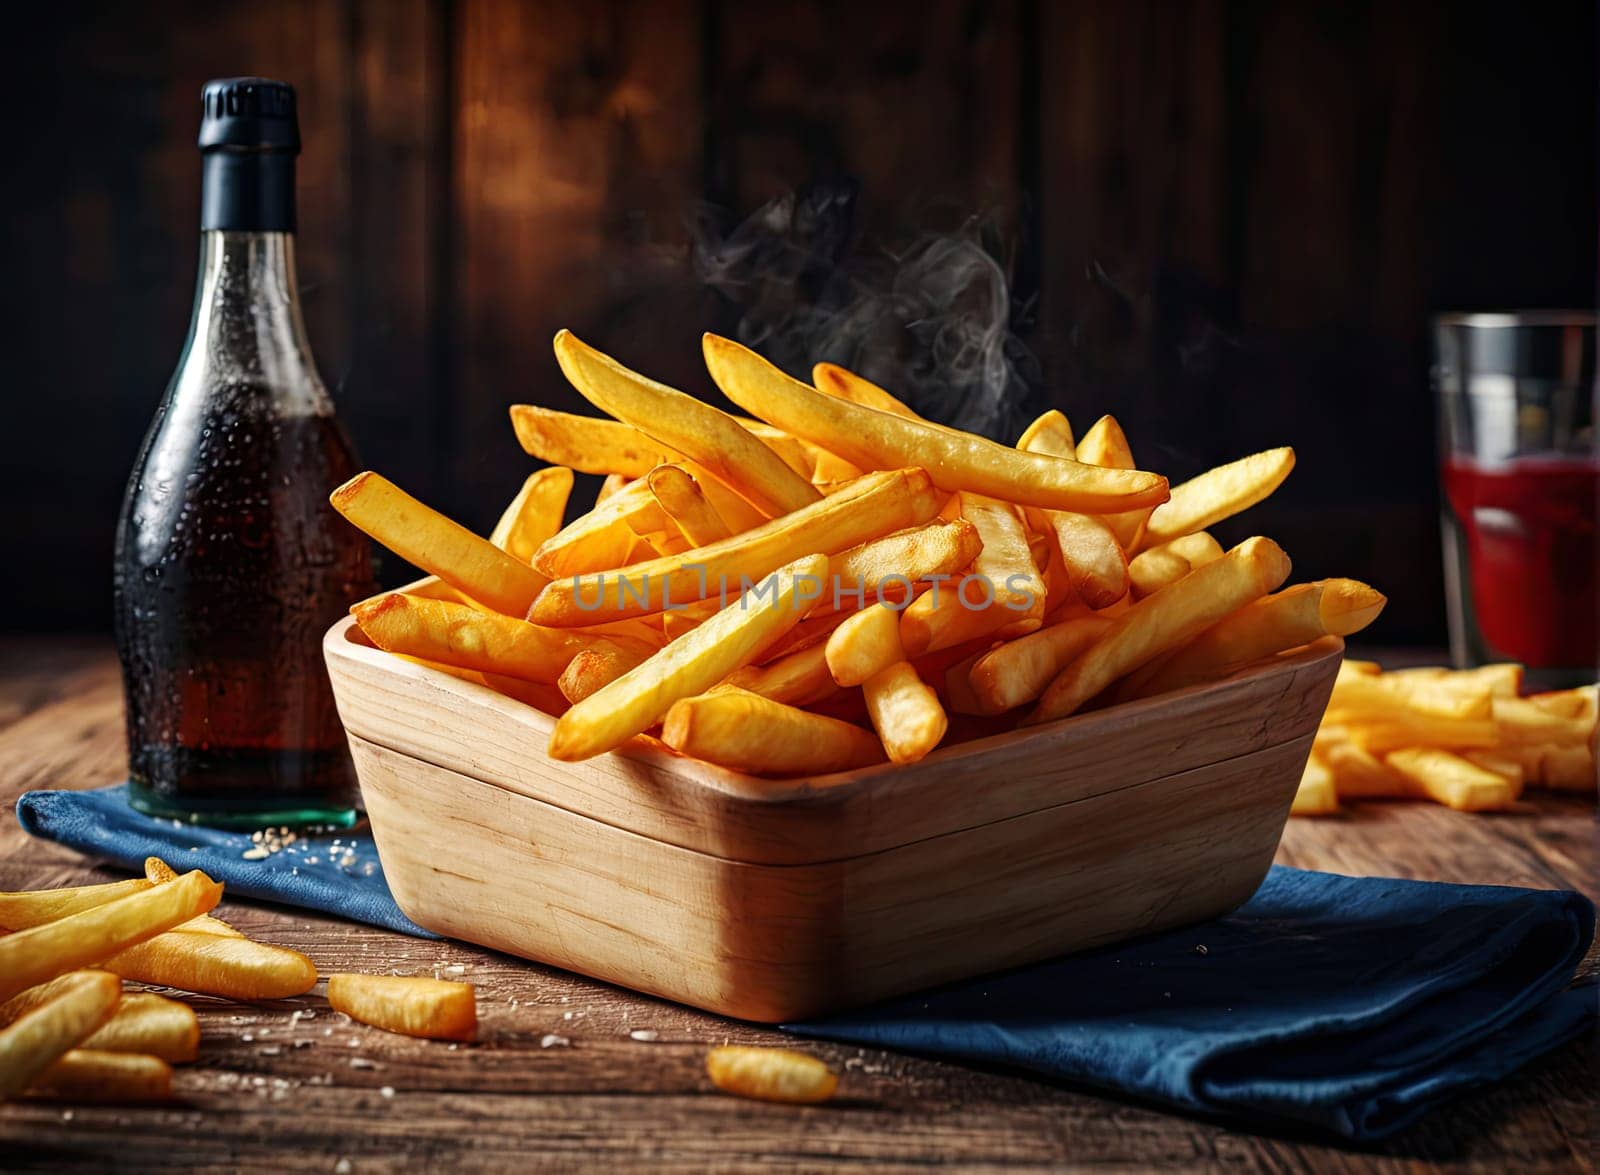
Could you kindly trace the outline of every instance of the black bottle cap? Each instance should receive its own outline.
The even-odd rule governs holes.
[[[285,83],[265,78],[245,77],[213,80],[202,88],[203,113],[198,142],[202,156],[201,230],[291,232],[295,231],[294,162],[300,148],[295,90]]]
[[[198,143],[202,152],[214,149],[299,152],[300,147],[295,90],[285,83],[258,76],[212,80],[202,88],[203,114]]]

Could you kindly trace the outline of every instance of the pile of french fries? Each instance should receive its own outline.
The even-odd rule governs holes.
[[[1292,808],[1299,815],[1337,814],[1340,800],[1358,798],[1427,799],[1461,811],[1493,811],[1513,808],[1526,787],[1540,787],[1592,795],[1596,794],[1597,689],[1594,685],[1521,697],[1522,666],[1504,663],[1457,671],[1428,667],[1385,672],[1373,662],[1346,661],[1342,666]]]
[[[145,861],[145,877],[91,886],[0,894],[0,1101],[24,1095],[74,1101],[145,1102],[166,1100],[172,1094],[172,1064],[196,1060],[200,1037],[198,1016],[187,1004],[152,992],[124,990],[124,980],[251,1003],[288,998],[309,992],[319,979],[311,959],[296,951],[257,942],[210,914],[224,888],[198,870],[180,875],[154,856]],[[357,1020],[396,1032],[454,1040],[472,1040],[476,1022],[474,989],[468,984],[384,976],[333,975],[328,982],[329,1005]]]
[[[703,351],[710,378],[747,416],[736,416],[631,371],[563,330],[554,341],[558,363],[577,391],[611,418],[582,417],[522,404],[510,409],[516,435],[528,453],[551,464],[530,477],[485,540],[373,473],[362,473],[332,494],[333,505],[355,525],[434,578],[355,606],[358,626],[376,647],[478,682],[557,716],[547,752],[562,761],[589,758],[637,740],[756,776],[804,776],[921,759],[939,745],[1210,680],[1267,657],[1370,624],[1386,601],[1368,585],[1339,578],[1285,587],[1291,562],[1272,540],[1256,536],[1225,552],[1206,529],[1268,497],[1294,467],[1287,447],[1245,457],[1176,486],[1138,467],[1118,422],[1104,416],[1079,439],[1061,412],[1046,412],[1010,447],[924,420],[890,393],[835,365],[819,364],[806,385],[733,341],[707,334]],[[594,509],[564,521],[574,470],[606,477]]]

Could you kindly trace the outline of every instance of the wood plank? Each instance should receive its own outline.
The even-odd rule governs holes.
[[[453,454],[442,507],[469,525],[486,530],[530,468],[510,430],[506,407],[515,401],[592,412],[562,379],[549,343],[562,326],[658,378],[700,388],[698,303],[683,263],[683,231],[700,175],[700,143],[683,131],[699,118],[698,20],[689,0],[657,4],[628,0],[581,5],[469,0],[455,7],[455,185],[459,254],[451,295],[456,305],[453,405],[436,442]]]
[[[322,969],[450,975],[478,985],[485,1040],[474,1047],[410,1040],[349,1022],[315,994],[261,1006],[197,1000],[202,1026],[201,1060],[178,1071],[179,1103],[164,1107],[95,1107],[24,1102],[0,1108],[0,1147],[7,1169],[74,1171],[190,1165],[248,1171],[333,1170],[343,1159],[357,1172],[441,1167],[482,1172],[533,1162],[573,1169],[600,1165],[686,1171],[764,1166],[775,1170],[898,1169],[938,1164],[969,1170],[1109,1165],[1260,1172],[1574,1171],[1592,1169],[1592,1118],[1600,1073],[1593,1042],[1578,1042],[1494,1089],[1465,1098],[1384,1147],[1355,1150],[1292,1134],[1251,1134],[1024,1077],[874,1050],[807,1043],[844,1076],[845,1101],[819,1109],[773,1106],[713,1095],[702,1069],[704,1049],[713,1043],[785,1043],[786,1037],[461,944],[421,941],[300,911],[227,900],[219,913],[253,936],[306,951]],[[1369,805],[1347,821],[1291,821],[1280,861],[1348,872],[1594,888],[1593,806],[1572,798],[1542,797],[1519,813],[1477,818],[1414,804]],[[0,673],[0,714],[18,709],[15,682],[44,680],[59,668],[78,684],[0,731],[0,807],[28,786],[91,786],[115,780],[121,766],[120,688],[114,660],[37,638],[7,638],[11,662],[33,665],[33,674]],[[113,879],[66,849],[29,839],[8,819],[0,822],[0,887],[12,889]]]

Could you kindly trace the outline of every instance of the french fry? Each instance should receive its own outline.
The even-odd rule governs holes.
[[[1037,700],[1063,669],[1106,633],[1113,622],[1108,618],[1092,615],[1067,620],[1006,643],[977,658],[967,676],[978,708],[967,712],[989,715],[1002,713]]]
[[[827,666],[836,684],[844,687],[860,685],[875,674],[906,659],[899,635],[901,617],[898,610],[880,602],[849,616],[828,638],[825,648]]]
[[[1041,696],[1038,706],[1022,720],[1029,725],[1070,715],[1121,677],[1195,637],[1229,613],[1275,589],[1289,575],[1290,560],[1273,541],[1255,536],[1236,546],[1221,559],[1195,570],[1166,589],[1141,601],[1113,621],[1105,635],[1064,669]]]
[[[1264,500],[1286,479],[1294,465],[1294,450],[1286,447],[1261,452],[1212,469],[1172,489],[1169,501],[1156,507],[1146,526],[1140,548],[1149,549],[1183,535],[1203,530]]]
[[[539,546],[561,530],[566,506],[574,481],[573,470],[562,466],[552,466],[532,473],[502,514],[490,536],[490,543],[528,564]]]
[[[601,486],[596,494],[595,505],[599,504],[628,486],[634,480],[621,474],[609,474],[603,480]]]
[[[911,586],[926,579],[951,575],[971,565],[983,545],[977,527],[965,518],[929,522],[871,539],[839,553],[830,562],[829,579],[837,588],[841,602],[850,598],[864,606],[869,602],[908,603]],[[827,592],[815,610],[821,611],[835,603]]]
[[[704,600],[695,600],[683,605],[676,604],[659,615],[666,643],[669,643],[695,628],[722,609],[720,599],[713,598]]]
[[[681,536],[675,523],[652,494],[646,477],[635,480],[571,522],[541,544],[532,555],[532,565],[540,575],[550,579],[623,566],[631,561],[638,539],[659,536]]]
[[[930,423],[891,393],[868,380],[846,369],[830,363],[818,363],[813,368],[813,383],[818,390],[863,406],[910,420]]]
[[[359,474],[333,491],[329,502],[351,523],[407,561],[447,582],[450,586],[499,613],[520,617],[525,614],[545,579],[528,565],[424,504],[378,474],[367,471]]]
[[[576,654],[563,671],[557,682],[558,688],[569,703],[579,702],[638,666],[657,650],[650,647],[631,643],[624,645],[609,641],[596,641]]]
[[[1492,699],[1493,720],[1503,744],[1515,746],[1535,744],[1554,745],[1581,745],[1589,739],[1594,729],[1594,723],[1580,718],[1562,718],[1526,699],[1497,697]]]
[[[1113,416],[1103,416],[1089,429],[1077,446],[1076,457],[1082,463],[1116,469],[1136,469],[1137,465],[1122,429]],[[1103,520],[1111,528],[1124,552],[1136,551],[1151,512],[1151,508],[1137,510],[1103,516]]]
[[[1179,553],[1165,546],[1143,552],[1128,562],[1128,576],[1134,600],[1140,600],[1146,598],[1189,574],[1193,568],[1189,561]]]
[[[1344,665],[1352,670],[1369,674],[1383,673],[1383,677],[1399,681],[1428,681],[1440,689],[1454,690],[1476,695],[1486,692],[1495,697],[1518,697],[1521,691],[1523,671],[1521,665],[1513,663],[1496,663],[1463,670],[1452,670],[1439,667],[1420,667],[1383,672],[1376,663],[1345,660]]]
[[[740,689],[789,706],[805,706],[834,694],[840,689],[834,680],[826,659],[826,643],[822,642],[797,651],[762,665],[750,665],[735,671],[709,692],[714,693],[728,689]]]
[[[825,555],[813,554],[796,560],[772,572],[772,599],[751,607],[752,593],[667,646],[639,666],[573,706],[555,724],[547,750],[552,758],[571,761],[591,757],[612,749],[657,723],[676,700],[704,692],[735,670],[753,661],[755,656],[798,622],[810,585],[818,585],[829,564]]]
[[[309,958],[297,951],[250,940],[206,933],[178,932],[159,936],[116,953],[104,961],[102,967],[128,979],[148,984],[244,1001],[283,999],[309,991],[317,982],[317,971]]]
[[[0,1102],[17,1096],[62,1055],[89,1036],[112,1016],[121,996],[121,980],[106,971],[77,971],[61,976],[39,1002],[25,1007],[0,1030]]]
[[[1031,623],[1035,629],[1042,625],[1042,618],[1019,618],[1016,612],[996,605],[984,607],[986,598],[981,587],[970,589],[965,578],[936,586],[935,590],[920,595],[902,611],[900,632],[902,644],[908,657],[915,658],[986,636],[992,637],[1002,628],[1018,629]]]
[[[1332,773],[1339,798],[1403,798],[1421,794],[1407,777],[1394,770],[1382,759],[1363,748],[1344,739],[1327,743],[1317,743],[1315,757]]]
[[[835,452],[862,468],[925,467],[942,490],[970,490],[1009,502],[1085,512],[1125,510],[1166,500],[1166,480],[1150,473],[1105,469],[1013,450],[978,437],[888,414],[828,395],[790,377],[753,352],[731,341],[709,334],[704,337],[705,359],[713,379],[730,399],[755,416]]]
[[[1222,675],[1238,667],[1279,652],[1309,644],[1327,635],[1347,636],[1369,625],[1383,609],[1387,598],[1365,584],[1349,579],[1330,579],[1290,587],[1249,604],[1221,620],[1170,657],[1151,666],[1148,673],[1130,678],[1130,689],[1118,693],[1121,701],[1171,691]]]
[[[1600,687],[1590,685],[1564,690],[1529,695],[1526,701],[1550,714],[1559,718],[1580,720],[1592,724],[1596,722],[1600,701],[1597,697]],[[1518,692],[1514,689],[1498,693],[1494,696],[1515,697]]]
[[[131,992],[123,995],[112,1017],[82,1043],[84,1049],[116,1053],[146,1054],[171,1063],[191,1062],[197,1058],[200,1031],[196,1012],[186,1004],[148,992]]]
[[[845,483],[862,475],[865,471],[828,450],[815,446],[809,446],[814,458],[812,482],[823,493],[830,491],[826,488]]]
[[[242,933],[226,922],[208,915],[202,915],[179,926],[174,930],[219,934],[231,937],[245,937]],[[177,880],[180,874],[164,861],[157,857],[151,856],[145,859],[143,866],[147,881],[153,885]]]
[[[1039,620],[1043,617],[1046,588],[1030,549],[1022,521],[1012,506],[978,494],[963,491],[960,495],[962,515],[978,529],[980,549],[972,564],[971,574],[986,579],[991,589],[995,606],[1015,611],[1012,621]]]
[[[1461,752],[1460,757],[1475,765],[1500,777],[1520,793],[1526,782],[1527,776],[1523,762],[1518,758],[1483,750],[1469,750]]]
[[[1412,747],[1392,750],[1384,756],[1385,762],[1412,781],[1431,799],[1459,811],[1505,810],[1513,806],[1521,790],[1501,776],[1449,751],[1435,747]]]
[[[104,963],[119,952],[142,943],[214,907],[221,897],[222,886],[195,870],[170,883],[159,885],[31,928],[15,931],[0,939],[0,1000],[7,1000],[19,992],[67,972]],[[232,941],[218,935],[187,935],[198,940]]]
[[[1050,537],[1050,546],[1072,591],[1090,608],[1108,606],[1128,593],[1130,583],[1128,562],[1119,538],[1106,519],[1080,513],[1028,507],[1026,513],[1031,528]],[[1071,428],[1064,415],[1054,409],[1035,420],[1018,442],[1018,449],[1073,460],[1077,459]]]
[[[1392,675],[1370,676],[1341,668],[1330,702],[1331,707],[1342,712],[1367,712],[1380,719],[1388,718],[1401,709],[1420,715],[1446,719],[1489,720],[1494,714],[1488,692],[1473,694],[1439,688],[1428,679],[1396,679]]]
[[[1172,539],[1151,551],[1164,550],[1170,551],[1184,558],[1191,568],[1201,567],[1222,557],[1225,552],[1215,538],[1205,531],[1198,531]]]
[[[408,1036],[467,1042],[475,1038],[477,1025],[475,991],[471,984],[422,978],[340,973],[328,977],[327,994],[330,1006],[360,1022]]]
[[[1596,756],[1592,746],[1568,745],[1537,748],[1524,748],[1524,755],[1533,758],[1533,765],[1526,775],[1529,784],[1552,789],[1594,794],[1597,788]]]
[[[721,686],[707,694],[681,699],[669,709],[663,723],[662,740],[681,753],[735,770],[761,775],[823,775],[867,766],[884,761],[884,751],[875,735],[849,723],[812,713],[741,689]]]
[[[703,546],[732,536],[732,531],[716,512],[693,476],[680,466],[668,465],[655,468],[646,478],[650,490],[663,510],[673,521],[692,545]]]
[[[815,553],[832,554],[891,531],[929,520],[937,509],[936,495],[926,474],[919,469],[865,475],[855,486],[743,534],[676,556],[640,563],[605,576],[572,576],[552,581],[534,604],[530,617],[535,623],[562,626],[581,625],[662,611],[669,603],[685,603],[717,594],[723,585],[735,593],[745,578],[757,582],[792,560]]]
[[[837,1090],[838,1078],[820,1061],[807,1055],[789,1050],[743,1046],[720,1046],[709,1051],[706,1060],[707,1072],[714,1085],[725,1092],[757,1100],[801,1104],[817,1103],[829,1100]]]
[[[1333,775],[1326,766],[1313,755],[1307,762],[1291,805],[1290,814],[1296,816],[1324,816],[1337,814],[1339,810],[1338,796]]]
[[[171,1100],[172,1070],[167,1061],[156,1056],[84,1048],[70,1050],[40,1074],[27,1091],[30,1097],[85,1103],[114,1104],[156,1103]]]
[[[520,404],[510,406],[510,417],[517,440],[528,454],[556,466],[566,466],[578,472],[636,479],[646,476],[652,468],[681,460],[683,455],[627,424],[615,420],[579,416],[530,405]]]
[[[824,645],[835,629],[858,610],[846,608],[838,611],[808,615],[757,657],[755,664],[761,666],[770,665],[797,652]]]
[[[361,630],[378,648],[460,668],[501,674],[535,682],[555,683],[577,652],[591,645],[594,638],[575,635],[566,630],[545,628],[508,616],[486,613],[468,606],[392,593],[362,602],[351,609]]]
[[[555,336],[554,349],[563,371],[577,390],[598,407],[691,458],[733,490],[748,498],[759,508],[777,517],[818,502],[820,496],[814,487],[732,417],[709,404],[635,373],[563,330]]]
[[[921,680],[915,668],[907,662],[901,661],[879,671],[862,684],[862,692],[870,719],[890,760],[900,764],[917,762],[937,746],[948,729],[948,718],[934,690]]]
[[[96,885],[48,890],[0,893],[0,930],[12,931],[32,927],[103,905],[111,901],[151,889],[151,881],[135,878],[122,881]]]
[[[1377,755],[1404,748],[1422,746],[1455,750],[1488,749],[1496,747],[1500,742],[1494,722],[1480,719],[1452,719],[1397,709],[1380,719],[1367,712],[1329,708],[1323,723],[1346,727],[1348,740]]]

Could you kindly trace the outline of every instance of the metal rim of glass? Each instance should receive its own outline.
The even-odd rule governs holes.
[[[1546,310],[1525,310],[1498,312],[1452,312],[1435,315],[1434,321],[1437,326],[1460,326],[1479,329],[1533,327],[1595,327],[1597,323],[1596,311],[1550,309]]]

